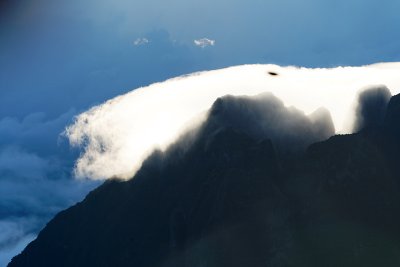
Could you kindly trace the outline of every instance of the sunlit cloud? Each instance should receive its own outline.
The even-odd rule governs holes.
[[[173,142],[189,127],[203,120],[207,111],[218,97],[226,95],[255,95],[266,92],[270,92],[283,101],[285,106],[293,106],[309,115],[322,106],[330,112],[337,133],[348,133],[352,131],[355,118],[355,105],[359,92],[372,86],[385,85],[393,94],[400,93],[400,63],[389,63],[358,67],[341,67],[329,69],[312,69],[293,67],[283,67],[275,65],[246,65],[188,75],[134,90],[129,93],[112,99],[77,116],[75,122],[65,130],[72,145],[83,147],[83,153],[76,163],[75,171],[76,177],[88,177],[94,179],[103,179],[115,176],[130,178],[140,167],[144,159],[156,148],[164,150]]]
[[[146,38],[137,38],[134,42],[133,44],[136,46],[142,46],[148,44],[150,41]]]
[[[217,41],[213,40],[207,38],[204,38],[200,39],[194,40],[194,44],[199,47],[204,48],[210,46],[214,46],[216,42]]]

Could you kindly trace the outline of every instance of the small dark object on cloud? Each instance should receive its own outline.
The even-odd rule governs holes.
[[[268,74],[272,76],[278,76],[279,74],[275,72],[269,71]]]

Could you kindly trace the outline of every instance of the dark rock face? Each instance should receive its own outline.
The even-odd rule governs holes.
[[[400,135],[400,95],[396,95],[391,98],[388,105],[387,112],[385,118],[385,128],[389,130],[392,134],[396,135]]]
[[[358,98],[358,106],[356,112],[356,121],[354,127],[354,132],[357,132],[363,129],[368,128],[378,127],[382,125],[386,112],[386,108],[391,97],[391,94],[387,87],[380,86],[375,88],[371,88],[361,92]]]
[[[176,144],[166,153],[154,153],[145,163],[134,179],[126,182],[108,181],[88,195],[84,201],[58,214],[26,249],[10,263],[10,267],[31,266],[158,266],[162,267],[240,266],[400,266],[400,181],[399,135],[394,134],[399,128],[399,103],[397,95],[391,99],[383,127],[373,127],[352,135],[336,136],[309,146],[307,150],[300,149],[330,132],[330,124],[324,123],[330,115],[323,112],[310,118],[296,112],[297,119],[281,127],[281,134],[296,147],[297,153],[285,154],[285,141],[280,146],[275,144],[281,140],[268,125],[251,127],[261,113],[269,112],[271,118],[282,118],[287,111],[271,98],[278,113],[261,106],[259,112],[249,109],[248,100],[225,98],[216,102],[207,121],[188,148]],[[301,125],[299,132],[309,133],[306,138],[291,139],[289,131],[297,129]]]

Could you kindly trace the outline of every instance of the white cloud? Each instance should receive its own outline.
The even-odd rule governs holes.
[[[73,125],[67,128],[66,133],[72,145],[83,147],[83,152],[76,164],[75,170],[78,177],[88,177],[94,179],[101,179],[117,176],[129,179],[140,167],[145,157],[149,155],[155,147],[164,149],[180,135],[187,126],[198,120],[218,97],[226,95],[254,95],[269,91],[282,100],[286,106],[293,106],[309,114],[322,106],[330,111],[335,127],[339,133],[349,132],[351,128],[351,120],[354,102],[359,91],[367,86],[382,84],[387,86],[393,94],[400,92],[400,63],[394,63],[357,67],[341,67],[329,69],[312,69],[271,65],[246,65],[199,73],[173,79],[134,90],[93,108],[77,117]],[[270,75],[271,72],[279,75]]]
[[[141,46],[145,45],[149,43],[149,40],[146,38],[138,38],[134,41],[134,45],[137,46]]]
[[[210,46],[214,46],[215,44],[215,40],[212,40],[207,38],[204,38],[200,39],[194,40],[194,43],[195,45],[200,47],[203,48]]]

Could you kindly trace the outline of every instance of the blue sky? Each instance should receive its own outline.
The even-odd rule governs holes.
[[[250,63],[269,63],[315,67],[328,67],[346,65],[360,65],[385,61],[400,61],[400,37],[398,33],[400,25],[400,2],[396,0],[339,0],[335,1],[315,0],[212,0],[174,0],[170,1],[152,0],[143,1],[109,0],[64,1],[56,0],[1,0],[0,5],[0,231],[3,235],[0,239],[0,266],[4,265],[55,213],[79,200],[99,182],[78,181],[71,177],[71,169],[80,151],[71,150],[65,140],[59,135],[75,115],[94,105],[135,88],[194,71],[214,69],[232,65]],[[215,41],[214,45],[204,47],[196,46],[194,41],[202,38]]]

